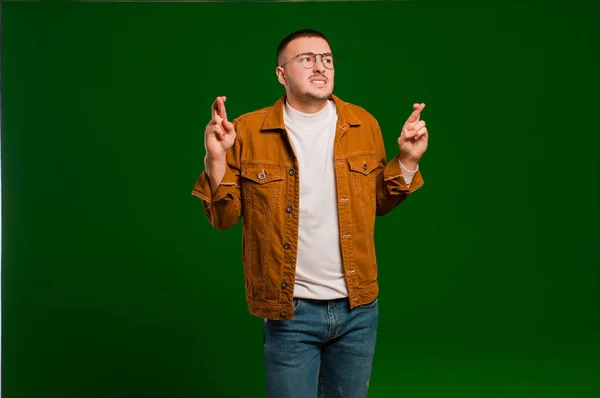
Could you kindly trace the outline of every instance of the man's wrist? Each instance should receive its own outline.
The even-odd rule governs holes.
[[[204,160],[205,165],[210,165],[224,163],[226,162],[226,155],[224,154],[220,156],[215,157],[210,155],[206,154]]]
[[[416,171],[417,169],[419,160],[417,159],[412,158],[409,156],[401,153],[399,156],[399,161],[403,167],[410,171]]]
[[[208,155],[206,155],[204,159],[205,167],[205,172],[209,180],[211,187],[211,191],[214,193],[222,181],[225,174],[225,170],[227,165],[226,158],[225,156],[215,158]]]

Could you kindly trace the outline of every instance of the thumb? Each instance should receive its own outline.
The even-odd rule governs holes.
[[[223,119],[222,126],[227,134],[231,134],[235,132],[233,123],[229,121]]]

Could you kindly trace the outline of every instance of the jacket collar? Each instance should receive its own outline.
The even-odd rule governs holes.
[[[286,97],[284,94],[275,104],[268,108],[267,114],[260,131],[279,130],[284,130],[285,127],[284,122],[284,106]],[[359,119],[351,109],[348,103],[342,100],[338,97],[334,95],[331,95],[330,99],[334,101],[338,114],[338,119],[341,124],[346,124],[353,126],[357,126],[361,124]]]

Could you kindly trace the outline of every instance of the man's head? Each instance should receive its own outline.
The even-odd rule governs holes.
[[[327,39],[321,32],[308,29],[304,29],[292,33],[283,39],[277,51],[278,64],[276,71],[279,82],[285,86],[288,100],[295,108],[308,106],[308,109],[317,109],[329,99],[333,91],[334,85],[334,68],[335,57],[331,52]]]

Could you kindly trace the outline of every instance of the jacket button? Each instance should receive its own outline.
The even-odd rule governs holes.
[[[366,163],[364,163],[363,168],[366,172],[367,169],[367,167]]]
[[[290,176],[294,176],[296,174],[296,170],[293,168],[289,170],[289,174]]]
[[[287,242],[286,243],[285,242],[283,246],[286,250],[290,249],[291,245]]]
[[[287,213],[292,213],[293,211],[293,206],[288,206],[286,209]]]
[[[287,315],[287,311],[285,310],[284,309],[281,313],[281,316],[284,317]]]
[[[281,286],[284,290],[288,285],[286,281],[285,281],[284,280],[281,284]]]

